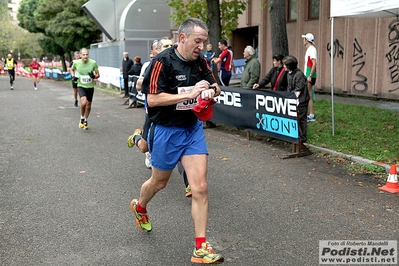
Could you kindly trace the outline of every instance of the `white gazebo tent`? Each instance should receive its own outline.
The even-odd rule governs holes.
[[[392,17],[399,17],[399,0],[334,0],[330,0],[330,7],[331,29],[331,44],[335,41],[334,40],[334,18],[338,17],[371,18]],[[334,135],[334,97],[333,99],[334,91],[334,58],[332,55],[331,60],[331,89],[332,111],[332,135]],[[331,54],[334,54],[334,46],[332,44],[331,46]]]

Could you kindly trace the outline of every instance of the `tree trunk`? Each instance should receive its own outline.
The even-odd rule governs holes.
[[[272,54],[274,55],[281,54],[285,56],[289,54],[288,42],[286,24],[285,1],[279,0],[269,0],[268,9],[270,16],[271,33],[272,49]]]
[[[65,60],[65,53],[63,53],[59,56],[61,56],[62,66],[62,68],[64,72],[67,71],[67,68]]]
[[[218,43],[221,38],[221,30],[220,5],[219,0],[206,0],[208,9],[208,19],[206,22],[208,26],[209,30],[208,42],[212,44],[215,55],[216,56],[218,55],[220,51],[218,51]],[[217,69],[216,65],[214,68],[214,74],[216,79],[218,80]]]

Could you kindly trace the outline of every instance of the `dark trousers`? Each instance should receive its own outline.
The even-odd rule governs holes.
[[[15,79],[15,73],[14,69],[12,70],[8,70],[8,72],[10,79],[10,85],[13,85],[13,83]]]
[[[124,84],[124,88],[125,94],[123,95],[128,96],[129,96],[129,92],[128,81],[128,77],[124,78],[123,77]]]
[[[302,142],[306,142],[307,140],[306,134],[307,124],[307,114],[308,106],[307,104],[302,106],[301,105],[297,107],[298,123],[299,134],[299,138]]]
[[[229,71],[221,70],[220,73],[219,77],[222,84],[220,85],[225,86],[229,86],[229,84],[231,77],[232,76],[231,71]]]

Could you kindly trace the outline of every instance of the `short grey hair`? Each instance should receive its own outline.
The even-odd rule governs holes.
[[[245,51],[246,52],[251,56],[255,54],[255,50],[254,49],[252,46],[246,46]]]
[[[184,21],[183,21],[178,30],[178,33],[179,35],[183,33],[188,37],[193,33],[194,27],[198,26],[208,32],[209,30],[206,24],[206,23],[199,19],[195,18],[189,18]]]

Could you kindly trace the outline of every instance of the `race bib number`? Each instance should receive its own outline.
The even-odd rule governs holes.
[[[35,74],[39,72],[37,69],[33,69],[32,72],[33,73]]]
[[[189,110],[193,108],[193,107],[197,105],[197,99],[198,98],[189,100],[176,104],[176,110]],[[178,94],[183,94],[190,93],[194,87],[195,86],[191,86],[189,87],[178,87]]]
[[[13,63],[7,63],[7,67],[13,67]]]
[[[86,75],[83,75],[79,77],[80,79],[81,84],[88,84],[92,83],[92,80],[90,76]]]

